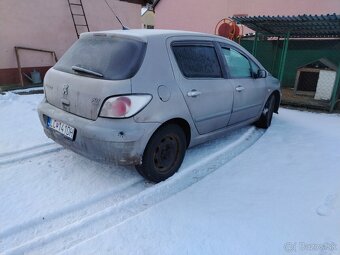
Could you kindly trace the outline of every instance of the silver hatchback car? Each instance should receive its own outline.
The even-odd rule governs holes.
[[[173,175],[181,165],[187,148],[217,137],[228,131],[253,122],[259,127],[266,128],[270,126],[273,112],[278,112],[281,94],[279,81],[270,75],[254,57],[238,44],[221,37],[200,33],[179,31],[157,30],[122,30],[84,33],[80,38],[47,73],[44,80],[45,98],[38,108],[39,116],[47,136],[65,147],[94,160],[119,164],[133,164],[141,175],[154,182],[159,182]]]

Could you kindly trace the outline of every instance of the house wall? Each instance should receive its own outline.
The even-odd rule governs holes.
[[[206,1],[188,0],[184,1],[180,0],[160,0],[155,9],[155,28],[168,29],[186,30],[209,33],[214,33],[215,27],[219,20],[235,15],[246,14],[250,16],[265,15],[287,15],[310,14],[340,13],[340,0],[302,0],[298,1],[294,0],[255,0],[251,1],[247,0],[218,0]]]
[[[67,0],[37,0],[33,1],[11,0],[0,0],[0,84],[10,84],[19,82],[19,77],[15,55],[14,46],[18,46],[50,50],[55,51],[58,58],[76,41],[77,37],[72,20]],[[120,29],[121,27],[104,1],[82,0],[90,31]],[[110,5],[115,11],[125,25],[131,28],[140,28],[141,24],[140,13],[141,5],[124,2],[116,0],[108,0]],[[48,68],[54,64],[53,59],[50,54],[30,51],[20,51],[20,56],[21,64],[24,68],[23,72],[30,72],[35,67],[44,74]],[[76,3],[79,0],[72,0]]]

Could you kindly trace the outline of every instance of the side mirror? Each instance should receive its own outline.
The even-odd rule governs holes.
[[[256,78],[266,78],[267,76],[267,72],[265,70],[259,69],[256,75]]]

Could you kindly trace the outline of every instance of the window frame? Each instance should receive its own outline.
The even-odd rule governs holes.
[[[224,65],[223,59],[221,58],[220,51],[216,42],[212,40],[197,40],[194,39],[190,40],[180,40],[172,41],[170,44],[171,51],[176,64],[178,69],[183,77],[186,79],[191,80],[217,80],[224,79],[228,76],[227,75]],[[180,67],[173,49],[173,48],[177,46],[195,46],[210,47],[214,49],[217,59],[220,70],[220,77],[189,77],[184,74]]]
[[[147,47],[148,47],[147,42],[133,37],[128,36],[114,35],[111,36],[91,34],[83,36],[72,44],[52,68],[58,71],[74,75],[81,76],[101,80],[116,81],[130,79],[134,77],[138,72],[142,66],[146,55]],[[67,56],[75,50],[80,50],[75,48],[80,44],[86,45],[88,40],[96,40],[99,42],[103,41],[106,43],[114,42],[115,39],[117,44],[117,42],[124,43],[129,42],[134,44],[138,43],[138,51],[133,56],[137,56],[134,60],[134,65],[123,74],[113,72],[114,68],[111,67],[107,72],[103,72],[103,70],[98,70],[96,69],[92,70],[103,74],[103,77],[100,77],[85,73],[79,73],[73,70],[72,67],[74,61],[70,61],[71,57]],[[109,58],[113,57],[108,53],[104,49],[102,53],[107,56],[109,54]],[[102,58],[102,56],[97,56],[98,58]],[[97,46],[94,48],[102,48]],[[89,67],[90,71],[93,68]]]

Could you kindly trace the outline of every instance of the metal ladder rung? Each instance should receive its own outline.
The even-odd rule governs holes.
[[[82,0],[79,0],[79,3],[71,3],[71,0],[67,0],[69,5],[69,7],[73,22],[76,32],[78,38],[79,38],[79,34],[78,27],[86,27],[88,32],[90,31],[86,17],[84,10],[84,8],[82,4]],[[75,16],[82,17],[84,17],[85,24],[76,24]],[[72,6],[79,6],[82,8],[76,13],[74,13],[72,9]],[[81,13],[78,12],[80,11]],[[78,21],[80,21],[79,19]],[[82,30],[81,32],[83,32]]]

